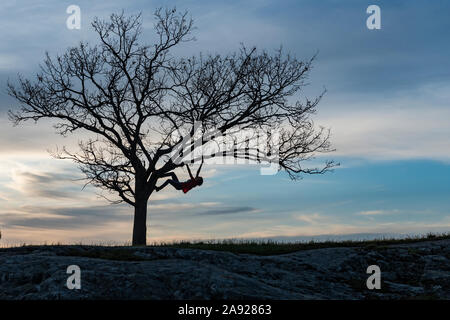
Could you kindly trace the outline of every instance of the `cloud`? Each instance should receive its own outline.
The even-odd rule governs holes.
[[[448,106],[448,93],[450,87],[447,86],[444,93],[437,85],[434,93],[428,93],[429,89],[423,89],[424,94],[405,93],[399,98],[376,98],[361,102],[362,106],[352,100],[345,105],[336,102],[335,110],[328,112],[325,116],[322,112],[317,122],[331,129],[332,133],[331,141],[336,149],[335,156],[353,157],[374,160],[430,159],[450,162],[450,110]]]
[[[115,223],[127,221],[131,222],[133,211],[132,207],[125,204],[117,205],[101,205],[94,203],[88,206],[65,206],[60,201],[60,205],[56,207],[37,205],[29,205],[17,206],[12,209],[0,209],[0,216],[3,226],[10,228],[13,227],[26,227],[38,229],[51,229],[76,230],[86,228],[96,228]],[[204,216],[208,215],[212,216],[228,214],[247,213],[258,212],[256,208],[241,206],[229,206],[214,202],[201,202],[199,203],[166,203],[154,204],[150,203],[149,208],[149,217],[158,219],[178,221],[187,217]]]
[[[56,199],[63,199],[67,198],[72,199],[78,196],[78,194],[68,191],[62,191],[74,186],[69,184],[77,179],[80,179],[80,175],[72,175],[65,173],[49,173],[51,172],[37,173],[16,171],[13,176],[13,182],[10,186],[19,190],[29,196],[34,197]]]
[[[326,218],[318,213],[315,213],[311,214],[306,214],[294,215],[294,218],[297,220],[308,223],[309,224],[315,224],[320,223],[326,221]]]
[[[362,211],[358,213],[361,215],[381,215],[386,213],[385,211],[381,210],[372,210],[368,211]]]
[[[383,223],[376,223],[372,222],[364,223],[329,223],[313,226],[274,225],[274,226],[263,228],[257,231],[250,231],[242,233],[239,238],[276,238],[281,236],[286,237],[300,238],[327,235],[346,235],[367,233],[370,234],[400,234],[404,235],[411,234],[425,234],[429,232],[448,232],[450,229],[450,221],[444,219],[441,221],[419,224],[415,221],[398,221]]]
[[[242,213],[252,213],[259,212],[258,209],[248,206],[236,206],[224,205],[219,202],[204,202],[188,203],[178,202],[181,200],[168,199],[166,200],[150,200],[149,209],[155,216],[168,218],[169,217],[173,217],[178,218],[181,213],[184,216],[188,215],[193,216],[211,216]]]
[[[99,227],[119,221],[130,221],[133,212],[129,208],[122,206],[105,205],[101,206],[96,206],[74,207],[65,207],[55,208],[44,206],[26,206],[16,209],[18,212],[0,212],[0,216],[2,220],[2,225],[9,227],[27,227],[37,229],[51,229],[76,230],[84,228],[92,228]]]
[[[41,120],[36,124],[30,121],[23,123],[19,126],[14,126],[7,118],[0,113],[0,160],[13,158],[32,159],[39,157],[48,159],[52,158],[48,151],[55,151],[57,146],[66,146],[70,149],[78,149],[78,140],[86,138],[90,136],[87,132],[81,131],[76,134],[68,137],[64,137],[55,133],[53,126],[56,122],[53,120]],[[4,109],[10,109],[9,107]]]
[[[394,210],[374,210],[362,211],[357,214],[367,216],[382,215],[386,215],[400,212],[401,211],[396,209]]]
[[[254,213],[259,211],[258,209],[251,207],[247,206],[235,207],[230,206],[226,206],[224,207],[220,207],[215,209],[211,209],[203,212],[198,212],[197,215],[217,215],[228,214],[247,213]]]
[[[17,67],[16,67],[19,61],[19,59],[15,56],[7,54],[0,54],[0,71],[9,70],[17,70]]]
[[[355,0],[336,6],[333,2],[323,1],[320,5],[314,2],[288,3],[281,9],[275,1],[260,1],[221,3],[202,2],[179,5],[190,10],[195,19],[197,42],[183,45],[178,54],[196,54],[201,50],[216,50],[223,53],[237,49],[241,41],[272,49],[285,42],[289,50],[303,58],[320,49],[320,54],[311,77],[321,90],[325,84],[329,91],[319,109],[319,123],[333,128],[333,142],[338,151],[336,155],[384,160],[389,159],[423,158],[445,160],[450,160],[448,136],[450,129],[448,76],[442,72],[448,64],[442,65],[450,46],[441,42],[447,19],[445,15],[436,15],[437,5],[399,7],[386,3],[389,27],[389,34],[382,31],[369,33],[361,21],[361,13]],[[84,22],[81,35],[65,29],[66,5],[55,1],[44,4],[27,1],[22,5],[5,5],[4,12],[8,12],[1,24],[13,34],[25,35],[41,43],[39,47],[27,51],[16,41],[4,41],[11,52],[0,55],[5,61],[20,55],[23,61],[31,60],[37,64],[36,52],[53,47],[64,47],[77,42],[88,34],[88,22],[93,15],[106,16],[124,5],[119,1],[112,1],[102,5],[81,1]],[[10,129],[0,117],[0,155],[39,152],[65,141],[54,135],[49,126],[25,127]],[[141,1],[136,5],[126,6],[129,11],[145,8],[150,9],[144,16],[146,32],[151,32],[153,21],[151,13],[156,5]],[[401,19],[420,13],[426,23],[405,29]],[[339,20],[339,25],[322,23],[326,19]],[[48,38],[49,30],[60,28],[58,33],[51,32],[52,38]],[[436,58],[434,51],[443,53]],[[28,65],[27,70],[31,73],[32,67]],[[403,42],[394,41],[400,38]]]

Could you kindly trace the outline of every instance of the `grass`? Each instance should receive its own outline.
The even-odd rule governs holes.
[[[425,241],[450,239],[450,233],[434,234],[430,233],[426,235],[410,236],[400,239],[384,238],[372,240],[330,241],[290,242],[286,242],[247,240],[231,240],[185,241],[166,243],[155,243],[144,248],[164,247],[169,248],[178,248],[223,251],[239,254],[272,255],[284,254],[304,250],[343,247],[358,247],[370,249],[380,249],[389,245],[415,243]],[[112,244],[106,245],[104,243],[89,245],[78,243],[79,244],[65,245],[59,244],[38,246],[34,245],[32,246],[24,244],[22,246],[10,247],[21,250],[25,250],[31,252],[38,247],[52,246],[63,247],[67,247],[63,255],[91,257],[110,260],[131,261],[144,260],[129,250],[132,246]]]
[[[123,261],[142,261],[147,260],[141,257],[135,255],[133,251],[127,249],[122,247],[114,248],[109,247],[107,251],[105,247],[95,247],[90,250],[85,250],[81,247],[73,247],[62,254],[65,256],[76,256],[108,260]]]
[[[327,248],[346,247],[356,247],[377,248],[389,245],[413,243],[425,241],[450,239],[450,233],[435,234],[429,233],[430,234],[419,236],[411,236],[400,239],[385,238],[381,239],[356,241],[352,240],[346,241],[325,241],[317,242],[313,241],[307,242],[289,242],[263,241],[233,240],[225,240],[219,241],[215,240],[191,242],[184,241],[164,244],[158,244],[158,246],[178,248],[195,249],[223,251],[235,253],[263,255],[271,255],[284,254],[304,250]]]

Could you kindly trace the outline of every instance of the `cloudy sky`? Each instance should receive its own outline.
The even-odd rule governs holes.
[[[374,233],[405,234],[450,231],[450,60],[449,21],[450,1],[428,1],[299,0],[293,1],[258,0],[248,1],[157,1],[5,0],[0,3],[0,185],[0,226],[3,236],[0,244],[75,242],[125,243],[131,239],[132,208],[125,205],[110,205],[91,188],[82,189],[81,175],[72,163],[51,158],[47,150],[75,141],[56,136],[49,122],[12,127],[6,115],[8,109],[17,108],[17,103],[6,94],[6,82],[17,78],[18,73],[29,76],[34,74],[46,51],[53,55],[82,40],[96,42],[89,23],[94,16],[105,17],[114,12],[143,13],[145,32],[151,37],[154,9],[162,5],[175,6],[180,10],[188,10],[194,19],[196,41],[184,44],[174,52],[180,55],[192,55],[200,52],[227,53],[238,49],[241,43],[273,51],[280,46],[300,58],[306,59],[319,52],[305,93],[312,98],[326,88],[327,92],[318,109],[314,122],[331,128],[333,143],[337,150],[331,157],[341,163],[341,167],[324,176],[305,176],[303,180],[294,182],[282,173],[272,176],[260,176],[258,167],[224,165],[205,168],[205,184],[186,195],[169,189],[151,197],[149,208],[148,241],[165,241],[187,239],[258,237],[292,237],[337,234]],[[376,3],[381,9],[381,30],[368,30],[366,7]],[[73,3],[81,8],[81,30],[68,30],[66,8]]]

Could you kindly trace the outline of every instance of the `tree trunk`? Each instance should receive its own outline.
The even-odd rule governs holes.
[[[135,207],[134,221],[133,230],[133,235],[132,246],[145,246],[146,244],[147,227],[146,226],[147,214],[147,210],[148,198],[136,198]]]

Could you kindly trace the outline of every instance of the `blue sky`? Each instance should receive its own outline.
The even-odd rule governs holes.
[[[0,227],[4,244],[25,242],[128,241],[131,235],[132,211],[127,205],[112,206],[96,196],[92,187],[82,191],[77,168],[69,162],[51,159],[46,150],[59,145],[73,143],[76,139],[63,139],[53,133],[50,123],[31,124],[12,129],[5,112],[18,105],[4,92],[7,79],[14,79],[18,72],[28,77],[35,72],[46,51],[55,54],[82,40],[96,41],[88,25],[94,16],[105,17],[124,8],[127,13],[143,12],[145,34],[151,42],[154,8],[163,5],[189,10],[195,22],[195,42],[184,44],[173,53],[180,55],[192,55],[201,52],[227,53],[238,49],[241,42],[271,50],[280,46],[300,58],[308,58],[319,51],[305,94],[311,97],[327,88],[327,94],[319,106],[314,122],[332,129],[332,141],[337,150],[331,157],[342,163],[341,167],[324,176],[305,176],[302,181],[292,182],[284,174],[261,176],[256,166],[213,166],[206,168],[204,186],[184,195],[170,190],[151,197],[149,209],[149,241],[189,239],[243,237],[311,236],[323,234],[384,233],[424,233],[430,231],[450,231],[450,82],[449,1],[443,1],[186,1],[3,1],[0,5],[0,93]],[[381,30],[366,29],[366,7],[375,3],[381,7]],[[66,8],[73,3],[81,7],[81,30],[68,30]]]

